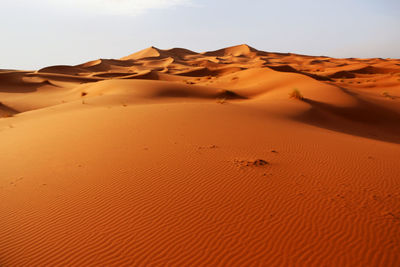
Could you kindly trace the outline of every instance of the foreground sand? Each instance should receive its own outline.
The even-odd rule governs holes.
[[[242,45],[200,54],[184,49],[161,50],[152,47],[118,60],[98,60],[75,66],[55,66],[36,71],[0,71],[0,266],[109,266],[114,265],[155,266],[159,265],[258,266],[400,266],[400,59],[341,59],[264,52]],[[304,100],[291,99],[288,95],[296,88],[303,94]]]

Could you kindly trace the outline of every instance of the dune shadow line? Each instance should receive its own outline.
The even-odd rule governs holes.
[[[400,114],[395,111],[359,98],[356,94],[350,92],[343,88],[341,90],[356,99],[357,105],[350,107],[340,107],[306,98],[305,97],[302,101],[310,105],[311,109],[295,117],[296,120],[319,127],[347,134],[393,143],[400,144]]]

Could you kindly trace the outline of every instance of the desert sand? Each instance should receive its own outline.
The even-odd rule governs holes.
[[[74,66],[51,66],[35,71],[0,70],[0,266],[394,266],[400,266],[400,59],[340,59],[327,57],[263,52],[243,44],[211,52],[199,53],[179,48],[164,50],[151,47],[120,59],[101,59]],[[300,93],[297,98],[290,96],[295,89]]]

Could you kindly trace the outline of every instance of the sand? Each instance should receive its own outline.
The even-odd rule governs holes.
[[[0,70],[0,266],[364,266],[400,266],[400,59],[346,59],[263,52],[243,44],[215,51],[199,53],[179,48],[164,50],[152,47],[120,59],[101,59],[75,66],[52,66],[36,71]],[[303,97],[289,97],[296,88]]]

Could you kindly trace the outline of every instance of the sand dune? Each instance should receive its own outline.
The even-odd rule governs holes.
[[[181,48],[166,50],[151,47],[119,59],[100,59],[74,66],[50,66],[37,71],[0,70],[0,200],[0,266],[310,266],[400,266],[400,59],[339,59],[328,57],[266,52],[244,45],[209,52],[199,53]],[[303,96],[298,99],[289,97],[295,89]]]

